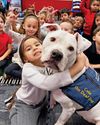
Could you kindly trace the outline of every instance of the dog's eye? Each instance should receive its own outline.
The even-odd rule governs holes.
[[[69,45],[68,50],[73,51],[74,51],[74,49],[71,45],[70,47]]]
[[[51,37],[50,40],[52,42],[56,41],[56,38],[55,37]]]

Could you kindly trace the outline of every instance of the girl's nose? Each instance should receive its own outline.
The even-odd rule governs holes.
[[[31,27],[30,30],[33,30],[33,27]]]
[[[98,23],[99,27],[100,25],[100,20]]]
[[[33,46],[33,51],[37,50],[37,47],[35,46]]]

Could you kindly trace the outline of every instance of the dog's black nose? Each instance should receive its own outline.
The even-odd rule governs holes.
[[[59,50],[53,50],[51,54],[51,59],[52,59],[56,61],[61,61],[61,60],[63,57],[62,51],[61,53]]]

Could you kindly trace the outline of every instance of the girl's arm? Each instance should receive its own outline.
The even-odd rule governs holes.
[[[87,0],[86,3],[86,5],[85,5],[87,9],[90,9],[90,5],[92,0]]]
[[[70,73],[72,78],[82,70],[84,66],[89,67],[89,63],[88,59],[84,53],[82,53],[78,55],[76,63],[72,66],[69,70]]]
[[[20,43],[20,41],[24,38],[22,37],[24,36],[19,33],[11,30],[10,25],[10,23],[8,22],[5,23],[4,31],[13,39],[15,43]]]
[[[90,64],[92,68],[98,69],[99,68],[100,70],[100,64]]]
[[[12,51],[12,47],[13,49],[12,44],[8,44],[8,48],[7,51],[3,54],[4,55],[0,57],[0,61],[3,60],[9,56]]]
[[[87,7],[86,9],[86,4],[87,0],[82,0],[80,4],[80,8],[83,14],[85,15],[89,9]]]
[[[74,65],[69,71],[68,69],[62,72],[55,73],[51,75],[47,76],[49,75],[44,75],[39,72],[36,68],[37,67],[33,68],[35,67],[31,64],[30,63],[26,63],[23,68],[23,78],[25,79],[22,79],[26,81],[31,84],[32,84],[37,87],[45,90],[50,90],[57,89],[59,88],[70,84],[74,82],[73,81],[71,77],[72,76],[72,77],[81,71],[85,65],[85,58],[84,56],[80,54],[80,55],[77,60],[76,64],[74,64]],[[71,73],[71,76],[70,75]]]

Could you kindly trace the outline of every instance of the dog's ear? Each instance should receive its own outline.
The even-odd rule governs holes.
[[[77,43],[77,53],[80,53],[84,51],[90,47],[91,46],[91,42],[86,39],[87,38],[82,37],[79,33],[75,33],[74,35],[76,39]]]

